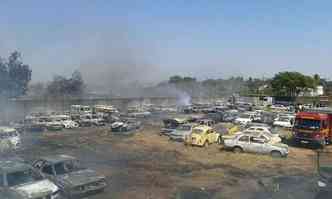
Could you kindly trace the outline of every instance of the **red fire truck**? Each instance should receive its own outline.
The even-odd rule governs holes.
[[[332,109],[320,108],[322,109],[312,109],[297,113],[293,129],[293,136],[296,143],[313,144],[319,144],[320,146],[324,146],[327,144],[332,142]]]

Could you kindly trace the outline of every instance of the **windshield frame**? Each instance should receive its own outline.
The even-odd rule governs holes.
[[[322,127],[322,120],[310,119],[300,118],[296,118],[295,122],[294,123],[294,127],[298,129],[305,129],[316,130],[320,130]],[[308,123],[306,124],[304,124],[304,121]],[[301,124],[299,124],[299,121],[301,121]],[[309,125],[309,122],[311,122],[311,125]]]
[[[54,171],[56,176],[59,175],[63,175],[77,171],[82,170],[83,168],[78,160],[66,160],[68,161],[63,161],[56,163],[53,165]],[[70,165],[73,167],[71,168],[67,168],[66,165]],[[61,171],[56,168],[60,168],[63,169],[62,173]],[[61,165],[61,167],[57,167],[57,165]]]

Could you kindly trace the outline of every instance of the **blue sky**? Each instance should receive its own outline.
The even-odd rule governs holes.
[[[290,1],[282,0],[271,1],[257,0],[243,1],[215,0],[171,0],[120,0],[116,1],[108,0],[74,0],[70,1],[62,0],[53,1],[37,0],[20,1],[16,0],[2,0],[0,4],[0,55],[7,56],[9,52],[18,49],[23,55],[24,61],[32,66],[33,72],[33,81],[48,80],[55,74],[69,75],[76,68],[82,69],[86,74],[92,74],[91,70],[100,71],[107,77],[106,73],[123,74],[129,78],[137,75],[142,79],[149,81],[156,81],[174,74],[190,75],[202,78],[209,78],[228,77],[234,75],[240,75],[260,77],[270,77],[276,72],[287,70],[294,70],[309,74],[318,73],[330,79],[332,70],[332,42],[331,38],[332,28],[332,1],[294,0]],[[129,75],[132,66],[135,74]],[[99,73],[93,75],[98,78]]]

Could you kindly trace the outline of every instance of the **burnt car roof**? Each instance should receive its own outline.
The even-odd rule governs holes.
[[[66,155],[52,155],[54,156],[49,156],[41,157],[40,159],[44,160],[50,163],[55,164],[61,162],[73,160],[76,160],[76,158],[72,156]]]
[[[18,171],[26,170],[32,168],[29,165],[21,161],[15,160],[0,160],[0,173],[8,173]]]

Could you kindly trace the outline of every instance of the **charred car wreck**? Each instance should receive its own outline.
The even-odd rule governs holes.
[[[0,161],[0,194],[1,198],[16,199],[56,199],[60,197],[58,187],[53,183],[47,179],[43,179],[43,177],[37,172],[29,165],[17,160],[6,160],[4,161]]]
[[[77,159],[71,156],[65,155],[55,155],[57,156],[52,156],[41,158],[37,160],[33,163],[33,167],[37,169],[43,177],[47,178],[54,182],[60,189],[65,196],[69,198],[79,198],[98,192],[103,191],[107,184],[104,176],[98,175],[95,171],[88,169],[82,167]]]

